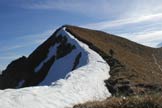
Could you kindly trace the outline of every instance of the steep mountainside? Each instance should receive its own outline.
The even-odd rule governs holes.
[[[109,66],[103,58],[98,54],[89,48],[88,46],[77,39],[71,34],[66,30],[66,27],[62,27],[56,31],[51,37],[40,46],[28,57],[23,57],[17,60],[12,62],[3,73],[1,76],[1,88],[20,88],[22,89],[11,89],[0,90],[0,107],[5,108],[66,108],[70,108],[74,105],[78,103],[82,103],[91,100],[101,100],[106,98],[112,95],[108,91],[105,85],[104,80],[108,79],[110,70]],[[35,86],[33,87],[26,87],[24,86]],[[21,88],[22,87],[26,88]]]
[[[56,31],[50,38],[41,45],[27,58],[26,57],[22,57],[14,61],[10,64],[8,65],[7,69],[3,71],[3,73],[0,77],[0,87],[1,89],[10,88],[18,88],[30,86],[43,85],[49,85],[53,82],[61,78],[65,77],[67,73],[77,68],[87,64],[88,55],[86,51],[74,40],[70,38],[69,37],[65,31],[61,28]]]
[[[110,74],[111,75],[110,79],[109,79],[105,81],[106,85],[111,93],[114,95],[123,95],[140,94],[154,92],[161,92],[162,90],[162,48],[157,48],[157,49],[149,47],[144,46],[128,40],[114,35],[105,33],[100,31],[91,30],[73,26],[69,26],[68,25],[67,30],[77,38],[82,41],[88,44],[91,48],[97,52],[107,61],[110,66],[111,69]]]
[[[73,26],[66,25],[66,30],[78,39],[83,42],[87,44],[92,49],[101,55],[107,62],[111,68],[110,73],[112,77],[105,81],[107,87],[112,94],[115,95],[124,94],[122,95],[138,94],[142,94],[148,92],[162,91],[162,79],[161,81],[162,75],[162,48],[156,48],[147,47],[117,36],[99,31],[91,30]],[[41,45],[28,57],[22,57],[17,60],[12,62],[7,68],[0,77],[0,89],[11,88],[18,88],[30,86],[43,85],[50,85],[54,81],[59,80],[57,79],[65,77],[68,72],[84,65],[86,65],[87,56],[88,54],[82,50],[79,46],[75,44],[75,42],[68,41],[67,42],[68,38],[63,36],[66,34],[60,30],[64,27],[59,28],[50,38]],[[54,74],[50,71],[55,69],[63,72],[57,76],[59,74],[57,73]],[[65,60],[59,59],[65,57],[67,61],[71,61],[64,64]],[[62,68],[65,69],[61,71],[62,67],[66,67],[67,63],[68,64],[67,68]],[[67,55],[69,55],[73,56],[69,58]],[[73,49],[76,51],[72,53]],[[55,65],[52,64],[55,63]]]
[[[162,48],[153,48],[144,46],[123,38],[110,34],[104,32],[87,29],[68,25],[66,25],[61,27],[46,41],[42,44],[28,57],[22,57],[12,62],[8,66],[3,72],[0,76],[0,89],[7,89],[0,91],[0,95],[2,93],[0,107],[5,105],[1,103],[5,103],[6,107],[14,105],[15,108],[24,106],[28,108],[36,105],[43,108],[48,106],[52,107],[61,108],[74,105],[81,102],[85,102],[89,100],[98,100],[103,99],[110,96],[110,93],[115,96],[119,96],[124,95],[124,96],[153,93],[162,93]],[[8,90],[7,88],[21,88],[24,87],[29,87],[16,90]],[[25,104],[26,100],[32,103],[30,104]],[[47,99],[43,100],[42,101],[42,97]],[[37,104],[41,102],[45,104]],[[15,97],[16,101],[12,99]],[[37,86],[35,87],[30,87],[31,86]]]

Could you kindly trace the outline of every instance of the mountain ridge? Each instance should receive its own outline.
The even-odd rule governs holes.
[[[77,38],[81,38],[87,40],[93,44],[96,47],[100,49],[105,53],[107,54],[109,60],[107,61],[110,66],[110,72],[111,78],[106,81],[106,85],[113,95],[118,95],[118,94],[122,95],[141,94],[149,92],[161,92],[161,80],[160,75],[161,77],[162,55],[161,57],[162,52],[161,48],[153,48],[141,45],[123,38],[121,38],[107,34],[106,33],[82,28],[78,28],[74,26],[70,26],[66,28],[68,29],[72,32],[74,36],[77,36]],[[113,50],[114,54],[112,58],[111,57],[110,50]],[[98,41],[96,43],[96,40],[100,40]],[[104,59],[104,54],[103,56],[101,55]],[[114,62],[114,64],[112,63],[110,62]],[[152,81],[149,80],[152,79]]]
[[[31,108],[35,107],[44,108],[63,108],[72,107],[76,104],[82,102],[82,103],[92,99],[98,100],[107,98],[111,95],[105,86],[104,81],[105,79],[109,78],[109,74],[110,67],[106,62],[99,54],[92,50],[85,44],[77,39],[71,34],[67,32],[65,26],[59,30],[59,33],[54,33],[52,41],[52,45],[49,45],[49,40],[46,41],[48,46],[44,46],[45,43],[41,45],[37,51],[35,52],[39,54],[35,57],[41,56],[41,62],[39,63],[32,69],[35,76],[31,76],[29,83],[27,79],[18,81],[13,88],[21,88],[19,89],[10,89],[0,90],[1,97],[0,100],[0,106],[7,108]],[[26,62],[21,62],[29,60],[27,58],[23,57],[11,63],[8,69],[9,74],[4,72],[1,77],[4,78],[4,77],[13,78],[7,81],[15,81],[20,80],[15,78],[23,77],[18,72],[26,72],[21,70],[19,64],[25,65]],[[30,84],[34,80],[31,78],[41,78],[36,76],[40,73],[44,73],[44,72],[48,74],[40,77],[44,77],[39,84],[34,86],[30,85],[30,87],[24,87],[23,85],[26,83]],[[44,52],[46,56],[42,56],[41,53],[44,48],[46,48],[47,52]],[[27,68],[31,67],[30,66],[29,62],[27,62]],[[14,75],[17,71],[19,75],[18,77]],[[46,69],[47,66],[51,68],[46,70]],[[51,63],[53,59],[55,60]],[[10,86],[12,85],[7,85]]]
[[[47,45],[49,47],[53,42],[54,35],[56,35],[58,31],[64,27],[66,27],[66,30],[74,36],[79,40],[88,45],[93,50],[100,54],[107,62],[110,66],[110,73],[111,77],[105,81],[107,87],[110,92],[114,95],[123,94],[121,95],[142,94],[146,92],[161,92],[162,90],[160,77],[162,77],[161,71],[162,61],[162,55],[161,57],[162,52],[162,48],[153,48],[142,45],[139,44],[124,38],[120,37],[100,31],[92,30],[74,26],[69,25],[65,25],[56,30],[56,31],[51,37],[40,46],[30,55],[29,56],[27,61],[30,61],[33,65],[32,69],[34,69],[47,54],[43,54],[42,57],[40,56],[41,59],[38,59],[37,55],[41,54],[39,52],[43,51],[47,53],[48,48],[42,46],[46,46]],[[26,61],[26,57],[22,57],[17,61]],[[27,84],[23,87],[27,86],[30,86],[37,85],[39,81],[35,84]],[[24,70],[31,72],[31,71],[29,67]],[[7,69],[3,72],[5,73],[5,71],[12,71],[12,69]],[[31,80],[30,76],[28,80]],[[10,64],[14,64],[16,63],[12,63]],[[19,62],[18,65],[20,65]],[[48,64],[47,67],[49,67]]]

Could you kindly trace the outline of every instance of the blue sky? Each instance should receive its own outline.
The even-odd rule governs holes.
[[[103,30],[103,31],[119,35],[148,46],[156,47],[156,45],[162,42],[162,10],[161,3],[162,5],[162,0],[0,0],[0,70],[4,69],[10,61],[23,55],[28,56],[35,48],[52,34],[54,30],[62,25],[67,24],[75,25],[89,28],[94,29]]]

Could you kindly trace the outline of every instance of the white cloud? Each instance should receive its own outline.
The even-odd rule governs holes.
[[[102,30],[109,32],[113,32],[116,30],[124,31],[123,32],[118,34],[130,39],[141,43],[146,45],[155,46],[160,40],[161,42],[161,27],[160,23],[162,22],[162,5],[161,7],[162,1],[160,0],[121,0],[76,0],[42,0],[36,1],[30,0],[30,3],[23,5],[23,7],[27,9],[44,10],[51,10],[58,11],[71,12],[88,16],[93,16],[94,19],[99,19],[103,21],[95,20],[98,22],[92,23],[94,22],[85,25],[81,25],[81,26],[93,29]],[[31,37],[33,38],[28,38],[33,42],[41,42],[45,39],[42,35],[42,38],[39,38],[41,40],[36,40],[37,38],[34,38],[32,34]],[[112,31],[107,31],[110,30]]]
[[[39,9],[43,10],[41,9],[50,10],[57,10],[66,11],[73,12],[77,12],[85,14],[95,13],[96,11],[98,14],[99,10],[102,10],[102,13],[106,13],[105,12],[109,6],[109,4],[107,0],[100,0],[102,1],[94,0],[76,0],[78,1],[74,0],[42,0],[35,2],[31,2],[31,3],[25,6],[25,8],[32,9]]]
[[[162,13],[157,13],[159,14],[154,14],[143,16],[130,18],[122,19],[115,20],[109,21],[105,21],[96,23],[86,24],[88,25],[83,25],[83,27],[86,27],[94,29],[104,30],[110,28],[122,26],[130,24],[133,24],[146,22],[153,21],[157,21],[161,20],[162,16]]]
[[[161,5],[162,1],[160,0],[121,0],[123,1],[119,0],[42,0],[36,1],[30,0],[30,2],[25,2],[25,4],[21,7],[28,9],[50,10],[59,10],[67,12],[74,12],[78,14],[83,14],[89,16],[94,16],[95,18],[106,19],[112,18],[119,19],[128,17],[138,17],[146,15],[155,14],[156,14],[162,11],[162,9]]]
[[[130,9],[126,10],[126,12],[124,12],[125,17],[137,17],[145,15],[155,14],[160,13],[162,12],[162,8],[161,5],[162,1],[160,0],[134,0],[132,1],[131,1],[133,5]]]
[[[43,10],[53,10],[60,11],[69,12],[77,14],[81,14],[83,15],[93,17],[91,18],[103,19],[108,18],[109,20],[111,16],[112,17],[120,16],[126,9],[131,7],[132,5],[132,3],[127,0],[123,0],[122,2],[118,3],[120,1],[116,0],[117,1],[111,0],[40,0],[38,1],[33,1],[27,4],[25,4],[21,7],[28,9]]]
[[[121,0],[99,0],[101,1],[95,0],[60,0],[40,0],[40,2],[33,2],[29,5],[26,7],[29,9],[36,9],[55,10],[59,10],[67,12],[74,12],[78,14],[83,14],[89,16],[94,16],[94,18],[100,18],[101,21],[94,22],[88,24],[82,25],[80,26],[93,29],[102,30],[107,31],[105,32],[116,33],[113,31],[117,30],[124,31],[121,33],[117,33],[117,35],[119,35],[128,34],[123,36],[146,45],[155,46],[160,40],[161,42],[161,29],[162,25],[159,23],[162,22],[162,9],[161,5],[162,1],[160,0]]]
[[[96,23],[86,24],[88,25],[83,25],[83,27],[91,28],[92,29],[103,30],[107,32],[114,33],[115,33],[120,36],[127,38],[131,40],[142,44],[145,45],[153,47],[156,47],[158,43],[162,42],[162,22],[162,13],[155,13],[157,14],[152,14],[136,17],[126,18],[109,21],[105,21]],[[115,30],[118,31],[122,31],[122,33],[116,33]]]
[[[140,34],[136,36],[134,40],[141,41],[154,41],[161,40],[162,42],[162,31],[152,31],[154,32]]]
[[[156,47],[158,46],[156,45],[162,42],[162,30],[152,31],[148,32],[147,30],[143,32],[131,33],[121,34],[121,36],[122,36],[129,39],[142,44],[147,46]]]

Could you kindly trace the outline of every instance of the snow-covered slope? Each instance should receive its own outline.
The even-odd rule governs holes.
[[[98,100],[106,98],[111,95],[110,94],[105,86],[104,81],[106,79],[108,79],[109,73],[109,67],[107,63],[103,60],[101,56],[92,50],[85,44],[79,41],[75,38],[63,28],[59,33],[63,34],[67,37],[70,42],[70,43],[74,43],[77,47],[77,49],[73,50],[70,54],[60,59],[53,64],[46,78],[42,81],[40,85],[48,85],[51,81],[55,81],[51,84],[53,85],[45,86],[41,86],[24,88],[15,90],[11,89],[1,90],[0,93],[0,108],[66,108],[71,107],[76,104],[84,102],[91,100]],[[70,72],[69,72],[72,67],[67,67],[66,63],[67,64],[71,64],[72,60],[73,61],[72,57],[80,52],[81,51],[82,53],[81,62],[79,62],[78,68]],[[55,47],[54,45],[49,52],[48,57],[38,65],[35,69],[36,73],[41,67],[43,63],[44,64],[50,56],[51,51],[56,48]],[[58,69],[57,73],[51,73],[56,69]],[[60,76],[55,79],[55,75],[60,75]],[[62,78],[63,79],[58,79],[58,78]],[[63,72],[63,76],[62,74],[61,72]]]
[[[88,53],[85,49],[80,46],[79,42],[77,42],[77,40],[67,32],[66,33],[65,28],[63,28],[57,33],[56,37],[59,36],[67,37],[66,38],[68,43],[70,43],[70,44],[75,46],[75,50],[74,48],[70,53],[63,57],[55,60],[55,61],[50,68],[48,73],[44,80],[38,85],[50,85],[52,81],[53,82],[56,81],[61,78],[64,78],[71,70],[72,72],[75,63],[74,62],[78,54],[79,55],[80,53],[80,58],[78,59],[78,63],[76,68],[86,65],[88,62]],[[45,63],[52,58],[53,55],[57,56],[56,52],[57,52],[58,49],[57,49],[61,43],[57,43],[59,44],[55,44],[55,45],[50,47],[47,57],[37,66],[39,67],[36,67],[35,72],[39,71],[43,66],[44,62]]]

